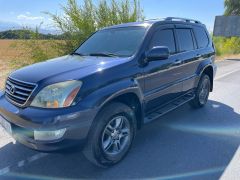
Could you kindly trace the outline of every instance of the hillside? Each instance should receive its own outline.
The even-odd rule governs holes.
[[[6,30],[8,31],[4,31],[0,32],[0,39],[31,39],[31,38],[36,36],[36,33],[32,32],[34,31],[28,30]],[[38,39],[63,39],[63,35],[59,35],[47,34],[38,33],[38,35],[37,33]]]

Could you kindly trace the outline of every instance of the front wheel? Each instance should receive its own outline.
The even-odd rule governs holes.
[[[207,103],[209,96],[210,91],[211,83],[209,76],[205,74],[203,74],[200,80],[195,94],[195,98],[190,102],[190,105],[195,108],[199,108],[203,107]]]
[[[136,128],[135,117],[134,112],[131,108],[124,104],[120,103],[114,102],[105,107],[100,113],[97,117],[94,123],[89,135],[88,142],[83,152],[87,159],[94,164],[101,167],[106,167],[111,166],[121,161],[125,156],[129,150],[131,146],[135,134]]]

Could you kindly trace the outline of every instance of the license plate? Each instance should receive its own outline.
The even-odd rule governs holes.
[[[12,131],[11,124],[4,119],[4,118],[0,116],[0,125],[8,132],[6,133],[12,134]]]

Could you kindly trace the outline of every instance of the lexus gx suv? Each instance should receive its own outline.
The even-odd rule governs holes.
[[[45,152],[62,150],[76,146],[82,146],[84,155],[94,164],[103,167],[111,166],[122,160],[128,152],[138,130],[145,124],[157,119],[163,115],[188,102],[195,108],[201,108],[207,103],[209,94],[213,89],[213,80],[216,72],[215,59],[215,48],[205,26],[197,20],[170,17],[159,20],[154,20],[116,25],[99,30],[92,35],[73,52],[69,55],[34,64],[12,72],[6,80],[5,90],[0,93],[0,124],[19,142],[32,149]]]

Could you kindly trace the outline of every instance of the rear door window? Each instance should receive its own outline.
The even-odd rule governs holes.
[[[194,47],[193,36],[192,38],[192,33],[191,29],[176,29],[177,34],[178,38],[179,45],[180,51],[181,52],[190,51],[195,49]]]
[[[199,48],[203,48],[207,47],[209,43],[209,39],[206,32],[204,28],[199,27],[195,27],[194,29],[194,33],[197,41],[198,47]]]
[[[157,46],[165,46],[169,48],[171,54],[174,54],[176,51],[176,47],[174,33],[173,29],[163,29],[165,30],[160,30],[156,31],[154,35],[153,36],[152,40],[150,44],[150,49]]]

